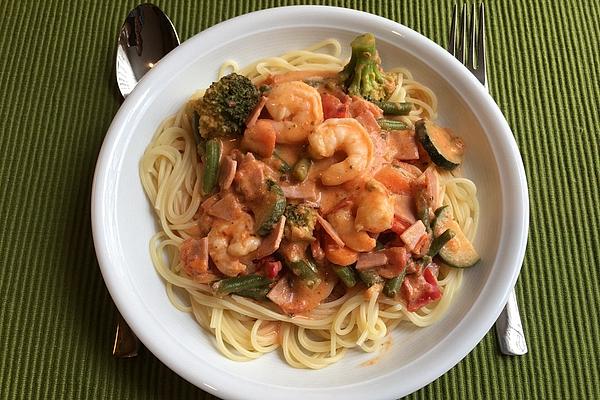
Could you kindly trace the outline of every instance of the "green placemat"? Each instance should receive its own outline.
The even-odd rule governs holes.
[[[96,157],[108,126],[120,103],[113,76],[115,35],[129,9],[136,4],[131,1],[26,1],[1,2],[0,28],[0,396],[4,398],[174,399],[213,398],[175,375],[146,350],[136,359],[116,360],[110,355],[115,311],[100,274],[94,252],[90,228],[90,190]],[[441,378],[407,398],[414,399],[497,399],[548,398],[599,399],[599,273],[599,129],[600,4],[596,0],[487,1],[490,90],[512,127],[522,153],[529,182],[531,209],[529,247],[516,290],[530,351],[527,356],[511,358],[500,356],[493,331],[461,362]],[[359,9],[394,19],[444,45],[452,1],[371,1],[320,2]],[[228,18],[259,9],[303,2],[283,1],[178,1],[157,2],[171,17],[182,39]]]

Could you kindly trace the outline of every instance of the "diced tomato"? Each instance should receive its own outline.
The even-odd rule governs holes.
[[[321,93],[322,104],[323,108],[324,119],[335,118],[346,118],[350,116],[349,109],[349,103],[340,101],[337,97],[327,93]]]
[[[436,279],[439,275],[440,267],[437,263],[433,263],[432,261],[427,268]]]
[[[275,279],[282,268],[282,263],[271,256],[263,258],[259,261],[258,266],[259,271],[266,277],[270,279]]]
[[[270,279],[274,279],[282,269],[282,264],[279,260],[275,262],[270,262],[265,265],[265,270],[266,276]]]
[[[436,278],[433,272],[430,268],[426,268],[421,275],[415,274],[407,275],[402,285],[401,292],[402,296],[407,304],[407,310],[411,312],[417,311],[420,308],[440,299],[442,297],[442,293],[440,289]]]
[[[241,147],[265,158],[271,157],[275,147],[277,133],[271,121],[266,119],[258,119],[256,123],[246,129],[242,138]]]

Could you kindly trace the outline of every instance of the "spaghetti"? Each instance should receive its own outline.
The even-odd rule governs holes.
[[[287,363],[293,367],[319,369],[340,360],[348,349],[357,348],[372,353],[380,350],[391,331],[403,321],[422,327],[430,325],[441,318],[453,300],[461,284],[462,269],[441,267],[438,284],[444,295],[439,300],[410,313],[403,302],[381,295],[365,296],[364,290],[354,287],[337,297],[331,296],[306,315],[288,315],[272,302],[254,300],[234,294],[220,297],[214,295],[210,278],[205,281],[194,279],[184,273],[180,255],[180,247],[185,240],[193,236],[198,223],[197,214],[204,199],[201,188],[202,167],[197,158],[190,106],[185,106],[159,126],[140,162],[140,177],[147,195],[157,215],[161,229],[150,241],[150,255],[156,270],[165,281],[168,296],[178,310],[191,313],[202,327],[214,335],[216,346],[223,355],[235,361],[251,360],[280,348]],[[219,72],[220,77],[232,72],[244,75],[258,85],[270,76],[292,71],[340,71],[347,62],[341,57],[341,46],[337,40],[329,39],[304,50],[292,51],[277,57],[266,58],[240,69],[234,61],[226,61]],[[443,203],[449,206],[455,219],[467,237],[473,240],[477,228],[479,212],[475,185],[469,180],[447,172],[440,174],[440,194]],[[416,81],[407,69],[396,69],[399,79],[390,101],[410,102],[415,105],[408,115],[396,118],[412,127],[421,118],[436,118],[437,102],[434,92]],[[192,98],[201,98],[204,91],[198,91]]]

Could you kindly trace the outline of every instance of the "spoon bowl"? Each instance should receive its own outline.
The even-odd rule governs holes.
[[[146,3],[138,6],[131,10],[121,28],[118,39],[116,61],[116,76],[119,89],[123,97],[129,95],[143,75],[156,65],[159,60],[172,50],[179,45],[180,41],[176,31],[169,17],[158,7],[152,4]]]

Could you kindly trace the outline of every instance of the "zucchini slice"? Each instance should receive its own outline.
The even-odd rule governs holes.
[[[480,257],[472,244],[467,238],[456,221],[452,217],[451,209],[447,206],[443,206],[436,210],[436,218],[433,227],[433,231],[436,238],[442,235],[445,231],[449,229],[454,233],[454,237],[448,241],[439,251],[439,256],[447,263],[451,266],[459,268],[464,268],[471,267],[479,261]]]
[[[424,119],[421,119],[415,123],[416,136],[435,164],[444,169],[451,170],[458,166],[462,161],[464,153],[464,142],[459,138],[452,135],[449,130],[438,126],[432,122]]]
[[[260,198],[260,202],[253,208],[256,224],[256,232],[261,236],[266,236],[272,229],[274,224],[276,224],[284,213],[286,206],[286,199],[280,186],[274,181],[270,179],[266,181],[266,193]]]

